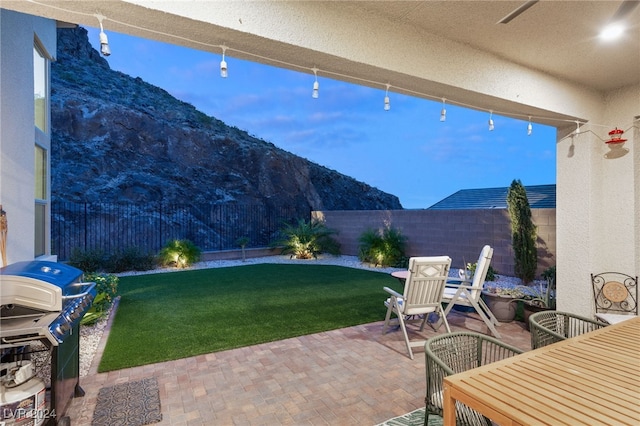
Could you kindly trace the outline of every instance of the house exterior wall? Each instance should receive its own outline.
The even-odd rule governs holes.
[[[33,58],[34,38],[38,39],[41,45],[51,57],[55,56],[56,46],[56,21],[0,9],[0,121],[0,203],[7,216],[8,227],[7,240],[7,263],[34,259],[35,192],[34,159],[35,136],[34,113],[34,83]],[[46,146],[47,152],[51,146]]]
[[[341,245],[341,252],[346,255],[358,255],[359,245],[359,237],[367,230],[381,230],[391,227],[401,232],[407,239],[406,256],[426,256],[447,255],[452,257],[452,268],[463,268],[464,264],[476,262],[481,249],[487,243],[495,249],[491,265],[499,273],[514,276],[514,254],[511,242],[511,226],[507,209],[425,210],[346,211],[312,211],[312,218],[324,221],[327,226],[338,232],[335,236]],[[538,267],[537,275],[541,274],[545,269],[556,264],[556,209],[532,209],[532,218],[537,228]]]
[[[618,158],[607,158],[608,149],[603,140],[608,139],[608,132],[613,129],[597,124],[584,126],[580,134],[559,140],[557,147],[557,175],[558,273],[558,309],[588,316],[594,313],[590,274],[616,270],[631,275],[640,275],[640,148],[640,123],[636,117],[640,116],[640,86],[632,86],[604,96],[601,111],[595,111],[589,116],[592,123],[607,123],[625,130],[624,136],[627,140],[624,147],[629,152]]]

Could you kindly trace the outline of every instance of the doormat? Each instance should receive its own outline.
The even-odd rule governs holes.
[[[157,380],[154,376],[153,378],[101,388],[98,394],[97,401],[93,416],[92,426],[140,426],[160,422],[162,418],[158,385]]]
[[[401,416],[390,419],[378,425],[379,426],[424,426],[425,408],[421,408],[414,411]],[[443,426],[443,418],[435,414],[429,414],[428,426]]]

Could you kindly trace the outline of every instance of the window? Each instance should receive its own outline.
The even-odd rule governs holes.
[[[47,150],[37,145],[35,147],[35,236],[35,257],[46,254],[46,246],[47,200],[48,196],[47,191]]]
[[[33,57],[34,97],[35,151],[34,175],[35,189],[34,193],[35,203],[34,215],[35,219],[34,228],[34,253],[35,257],[46,255],[49,249],[49,193],[49,165],[48,150],[50,146],[49,105],[49,60],[38,40],[34,40]]]
[[[34,45],[34,106],[35,126],[43,132],[47,133],[48,90],[48,65],[47,60],[41,52],[37,45]]]

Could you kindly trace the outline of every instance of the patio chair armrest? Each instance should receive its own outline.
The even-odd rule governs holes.
[[[451,281],[447,281],[445,284],[446,287],[455,288],[463,288],[472,289],[471,281],[453,280]]]
[[[403,296],[403,295],[388,287],[384,287],[383,290],[389,293],[393,296],[400,298],[404,297]]]

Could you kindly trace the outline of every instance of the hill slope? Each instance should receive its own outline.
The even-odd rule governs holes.
[[[263,203],[321,210],[402,209],[397,197],[285,151],[198,111],[194,107],[175,98],[165,91],[141,80],[110,69],[108,63],[89,44],[85,28],[58,29],[58,60],[52,64],[52,112],[52,200],[84,202],[125,202],[141,204],[159,201],[175,203]]]

